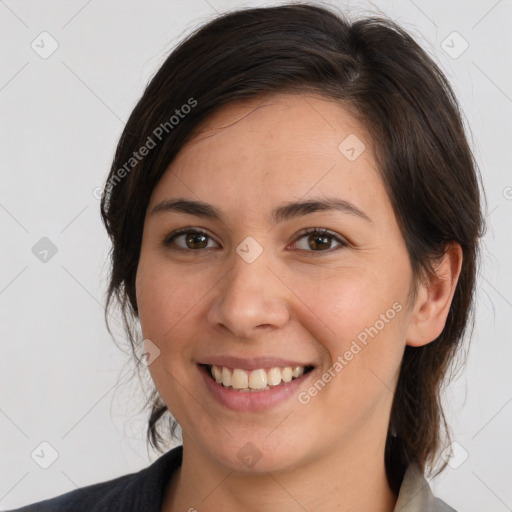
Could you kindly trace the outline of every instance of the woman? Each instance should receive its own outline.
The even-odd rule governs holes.
[[[432,495],[423,472],[443,469],[437,457],[448,442],[439,390],[462,339],[472,306],[478,243],[483,228],[477,175],[454,96],[443,74],[406,32],[384,19],[365,19],[350,23],[337,13],[314,5],[293,5],[243,10],[220,16],[192,34],[173,51],[151,81],[124,128],[102,199],[102,216],[113,243],[108,307],[116,298],[122,306],[134,354],[149,370],[156,387],[152,400],[147,439],[163,452],[167,441],[160,428],[170,421],[172,435],[179,423],[184,441],[141,472],[84,488],[19,510],[149,510],[153,511],[274,510],[448,511],[453,509]]]

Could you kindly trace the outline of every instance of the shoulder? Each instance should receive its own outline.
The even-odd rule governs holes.
[[[178,446],[163,455],[149,466],[138,472],[125,475],[114,479],[80,488],[50,499],[31,504],[8,512],[121,512],[155,510],[159,507],[167,484],[172,472],[181,465],[182,453],[182,447]]]
[[[112,503],[122,498],[123,490],[133,482],[135,474],[130,474],[111,480],[95,484],[74,490],[53,498],[28,505],[8,512],[55,512],[74,511],[78,512],[82,511],[99,512],[103,510],[107,510]]]

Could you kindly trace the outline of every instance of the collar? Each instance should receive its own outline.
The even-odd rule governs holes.
[[[418,465],[414,463],[407,467],[399,492],[398,499],[393,512],[457,512],[438,498],[435,498],[427,481]]]

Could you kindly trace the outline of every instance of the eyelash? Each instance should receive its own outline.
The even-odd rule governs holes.
[[[349,243],[345,240],[326,228],[309,228],[298,233],[297,237],[292,245],[296,244],[298,240],[307,236],[315,235],[320,236],[326,236],[338,242],[340,246],[330,249],[317,251],[300,249],[300,251],[310,253],[315,256],[324,253],[330,253],[342,247],[348,247]],[[192,228],[183,228],[166,236],[163,241],[164,247],[168,248],[176,238],[184,234],[204,235],[213,241],[213,238],[205,231]],[[209,249],[205,248],[195,250],[186,248],[179,247],[170,249],[175,250],[189,252],[201,252]]]

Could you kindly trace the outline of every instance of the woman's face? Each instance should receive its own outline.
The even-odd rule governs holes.
[[[410,319],[409,297],[413,270],[387,194],[372,155],[372,143],[362,126],[335,102],[308,95],[276,95],[227,105],[211,116],[199,134],[182,149],[153,192],[146,215],[136,286],[142,332],[150,358],[150,372],[160,395],[182,428],[184,439],[198,456],[231,470],[250,471],[284,470],[331,457],[383,454],[391,406]],[[328,232],[307,233],[315,227]]]

